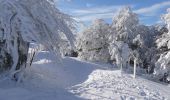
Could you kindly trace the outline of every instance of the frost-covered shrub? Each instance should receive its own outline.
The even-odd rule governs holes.
[[[108,33],[109,29],[109,25],[102,20],[100,19],[98,19],[93,22],[93,23],[90,27],[86,29],[80,34],[79,35],[77,39],[77,47],[79,55],[78,56],[82,59],[90,61],[97,61],[108,62],[108,61],[110,57],[109,53],[108,46],[107,36],[109,32]]]

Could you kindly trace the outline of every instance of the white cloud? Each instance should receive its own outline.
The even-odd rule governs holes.
[[[122,7],[124,6],[104,6],[102,7],[93,7],[82,9],[73,9],[70,11],[73,16],[77,17],[78,20],[83,21],[91,21],[97,18],[105,19],[108,18],[112,18],[115,12]]]
[[[67,2],[71,2],[73,0],[66,0]]]
[[[148,16],[153,16],[157,14],[157,10],[158,11],[162,8],[170,6],[170,1],[165,1],[167,2],[162,2],[157,4],[151,5],[153,6],[143,8],[136,10],[135,9],[135,13],[140,14],[144,14]]]
[[[82,21],[91,21],[97,19],[103,19],[112,18],[113,17],[113,13],[107,13],[105,14],[95,14],[87,15],[79,17],[77,17],[77,20]]]
[[[72,2],[72,0],[54,0],[54,2],[64,1],[68,2]]]
[[[164,23],[162,20],[157,20],[156,22],[157,24]]]

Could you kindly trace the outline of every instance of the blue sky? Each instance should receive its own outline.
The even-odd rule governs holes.
[[[82,22],[84,23],[88,23],[97,18],[100,18],[105,20],[109,23],[111,23],[111,21],[116,11],[125,6],[131,6],[132,10],[139,15],[140,23],[148,25],[156,24],[161,22],[161,20],[160,16],[165,13],[166,13],[166,9],[169,7],[170,9],[170,0],[57,0],[56,4],[59,9],[64,12],[77,18],[77,20]]]

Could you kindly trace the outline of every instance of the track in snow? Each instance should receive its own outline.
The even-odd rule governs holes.
[[[94,100],[168,100],[168,95],[170,95],[170,93],[165,93],[168,92],[169,92],[168,89],[163,86],[156,84],[158,83],[151,82],[147,80],[139,78],[135,79],[133,79],[130,75],[126,74],[120,75],[120,71],[113,71],[99,70],[95,70],[84,83],[74,86],[71,88],[70,89],[71,92],[83,98]],[[163,89],[167,91],[165,92],[163,93],[163,90],[159,90],[159,88],[165,88]],[[162,95],[165,94],[166,94],[167,95]]]

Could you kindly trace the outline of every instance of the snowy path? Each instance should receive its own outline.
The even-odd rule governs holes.
[[[170,96],[169,88],[166,88],[166,87],[156,83],[143,79],[140,78],[134,79],[129,75],[125,74],[122,76],[120,75],[120,71],[112,71],[100,70],[96,70],[89,76],[88,80],[81,84],[74,86],[70,89],[72,93],[78,95],[83,98],[95,100],[169,100],[168,96]]]
[[[40,52],[35,60],[33,65],[29,73],[24,82],[20,84],[16,84],[15,82],[8,80],[0,81],[0,100],[82,100],[86,99],[95,100],[170,100],[170,87],[165,86],[154,82],[138,77],[134,79],[128,74],[123,74],[123,76],[120,75],[120,71],[115,69],[116,70],[108,70],[108,67],[112,66],[105,64],[98,64],[90,63],[73,58],[64,58],[63,64],[58,64],[53,61],[54,59],[53,55],[46,52]]]

